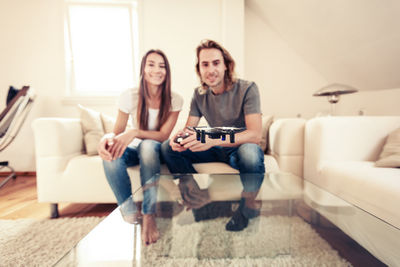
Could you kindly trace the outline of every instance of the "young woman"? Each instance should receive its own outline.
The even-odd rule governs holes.
[[[147,245],[156,242],[159,236],[154,217],[157,193],[157,187],[149,186],[143,193],[142,211],[138,210],[134,202],[133,203],[131,184],[127,168],[140,164],[140,176],[142,185],[150,185],[156,182],[157,176],[160,172],[160,147],[162,142],[167,140],[176,122],[183,103],[182,97],[175,93],[171,92],[171,77],[169,63],[164,53],[159,50],[150,50],[142,58],[140,73],[140,84],[138,89],[131,89],[122,93],[119,100],[119,110],[113,133],[106,134],[99,143],[98,150],[99,154],[103,160],[103,165],[107,179],[115,195],[124,220],[130,223],[137,223],[143,213],[142,236],[143,243]],[[133,123],[133,129],[126,130],[129,115],[131,115]]]

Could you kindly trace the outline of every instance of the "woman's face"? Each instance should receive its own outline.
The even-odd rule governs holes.
[[[144,71],[144,78],[148,85],[160,86],[164,81],[166,76],[166,68],[164,60],[162,56],[156,53],[152,53],[147,56]]]

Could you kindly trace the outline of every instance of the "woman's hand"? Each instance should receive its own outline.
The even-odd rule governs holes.
[[[112,160],[114,160],[121,157],[123,154],[126,148],[138,134],[138,130],[134,129],[133,129],[120,134],[113,138],[113,144],[109,146],[108,150],[112,158]]]
[[[112,160],[112,156],[110,152],[108,150],[113,143],[113,138],[114,140],[115,134],[113,133],[109,133],[105,135],[104,135],[99,143],[97,148],[99,156],[104,160],[106,161],[110,161]]]

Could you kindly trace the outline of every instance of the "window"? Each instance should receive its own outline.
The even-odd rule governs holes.
[[[93,1],[89,2],[71,1],[66,1],[65,31],[67,84],[70,96],[117,95],[124,89],[130,88],[137,84],[138,70],[138,34],[137,1],[130,0],[122,2],[118,1]]]

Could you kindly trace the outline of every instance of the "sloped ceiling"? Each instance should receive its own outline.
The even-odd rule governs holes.
[[[400,88],[400,0],[394,0],[263,0],[246,0],[246,8],[251,8],[264,22],[269,24],[298,54],[327,80],[331,83],[337,82],[351,85],[361,90],[376,90],[394,88]]]

